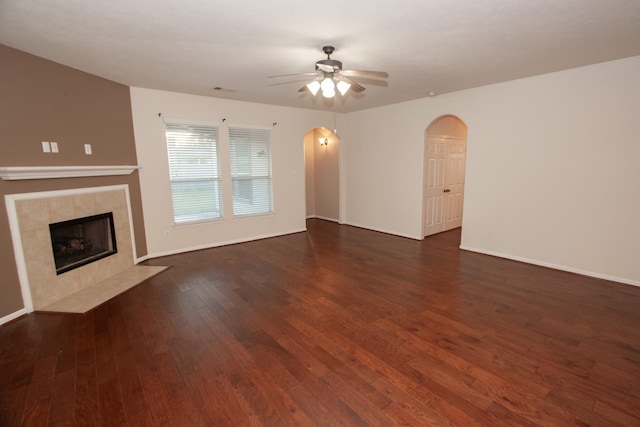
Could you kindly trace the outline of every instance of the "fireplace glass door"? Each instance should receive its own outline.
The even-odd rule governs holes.
[[[54,259],[57,275],[65,272],[117,253],[113,214],[110,212],[102,214],[55,223],[49,225]]]

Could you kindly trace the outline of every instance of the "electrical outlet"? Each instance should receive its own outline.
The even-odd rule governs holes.
[[[46,141],[42,141],[42,151],[45,153],[50,153],[51,151],[50,143]]]
[[[91,144],[84,144],[84,148],[86,156],[87,155],[91,155],[92,153],[92,148]]]
[[[58,147],[58,143],[56,142],[50,142],[51,150],[52,153],[58,153],[59,151]]]

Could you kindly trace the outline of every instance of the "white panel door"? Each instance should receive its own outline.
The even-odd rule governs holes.
[[[425,236],[437,233],[443,231],[444,226],[445,206],[445,175],[447,151],[446,141],[442,138],[429,138],[426,145],[426,149],[425,168],[427,176],[424,184],[424,198],[423,231]]]
[[[462,226],[462,211],[464,191],[464,177],[466,140],[435,137],[428,137],[426,145],[425,167],[426,175],[424,186],[424,200],[423,233],[425,237],[437,233]]]
[[[462,212],[464,189],[465,155],[465,141],[457,140],[449,140],[447,144],[446,168],[445,173],[445,187],[443,191],[445,192],[445,210],[444,231],[450,230],[462,226]]]

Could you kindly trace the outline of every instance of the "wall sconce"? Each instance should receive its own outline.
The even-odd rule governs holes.
[[[322,145],[327,146],[328,144],[328,138],[324,137],[326,138],[321,138],[319,139],[320,145]]]

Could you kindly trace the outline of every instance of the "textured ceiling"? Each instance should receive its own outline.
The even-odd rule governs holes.
[[[304,2],[285,0],[217,0],[0,0],[0,43],[127,85],[272,104],[346,112],[426,97],[431,90],[439,94],[626,57],[640,55],[640,0],[367,0]],[[388,71],[390,75],[384,86],[360,78],[366,91],[330,102],[297,91],[306,81],[299,78],[267,79],[271,75],[312,72],[316,61],[325,58],[320,48],[329,43],[337,48],[332,58],[342,61],[345,69]]]

